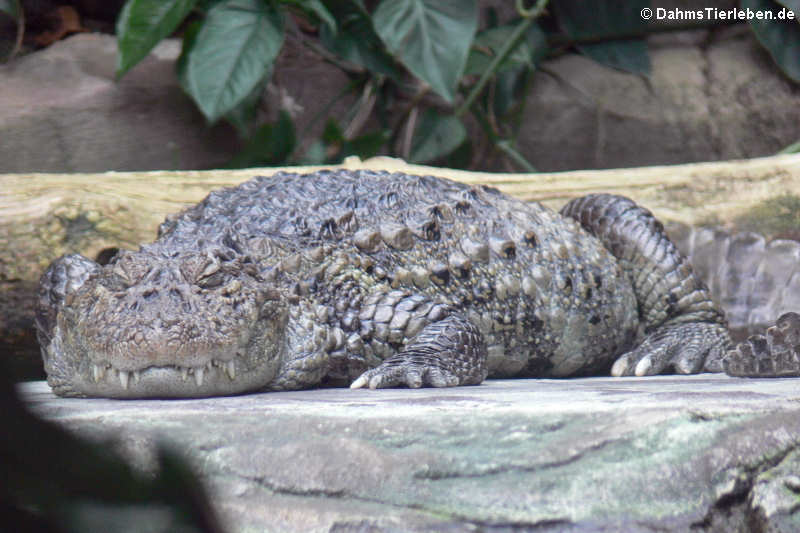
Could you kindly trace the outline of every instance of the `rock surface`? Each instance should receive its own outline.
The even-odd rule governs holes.
[[[154,443],[160,438],[186,453],[210,488],[218,509],[231,531],[689,531],[797,531],[800,526],[800,381],[789,379],[739,379],[709,374],[689,377],[663,376],[648,378],[490,381],[481,386],[444,389],[363,391],[327,389],[196,400],[148,401],[56,399],[42,381],[19,385],[22,399],[38,414],[90,438],[115,438],[118,448],[144,471],[152,471]]]
[[[543,63],[535,75],[529,91],[517,143],[522,154],[542,171],[624,167],[720,160],[771,155],[800,138],[800,89],[781,74],[744,25],[729,30],[703,30],[656,35],[648,41],[653,73],[647,78],[608,68],[574,53]],[[222,124],[210,129],[177,82],[173,64],[181,51],[178,39],[163,40],[150,56],[115,83],[116,39],[108,35],[78,34],[45,49],[0,66],[0,172],[91,172],[105,170],[189,169],[215,168],[223,165],[241,148],[232,129]],[[261,105],[262,118],[273,119],[282,108],[291,114],[298,132],[305,132],[304,145],[319,136],[326,121],[317,116],[345,117],[360,105],[354,93],[328,106],[349,84],[348,76],[304,47],[289,40],[283,50]],[[486,170],[508,170],[499,160],[481,162]],[[379,127],[369,122],[353,136]]]
[[[777,152],[800,137],[800,89],[778,72],[777,68],[743,26],[732,31],[709,34],[703,31],[660,36],[650,40],[651,75],[646,78],[607,68],[581,55],[569,54],[543,64],[532,84],[519,136],[519,150],[539,169],[549,171],[579,168],[608,168],[754,157]]]
[[[24,56],[0,67],[0,172],[87,172],[108,170],[210,168],[226,163],[239,146],[234,129],[223,124],[210,129],[202,116],[179,86],[173,65],[180,52],[180,41],[167,39],[156,47],[150,56],[118,82],[114,78],[117,44],[115,37],[98,34],[78,34],[41,51]]]

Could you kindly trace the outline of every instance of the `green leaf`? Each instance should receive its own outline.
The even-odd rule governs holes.
[[[197,0],[197,10],[205,15],[208,11],[217,5],[226,0]]]
[[[508,70],[498,73],[495,83],[493,105],[494,112],[496,116],[502,117],[519,103],[525,97],[524,90],[526,84],[526,80],[530,71],[522,67],[511,70]]]
[[[269,73],[282,45],[284,36],[284,15],[270,2],[258,0],[224,0],[210,9],[204,22],[185,58],[179,73],[183,87],[192,97],[208,120],[212,123],[242,102]]]
[[[336,121],[331,118],[327,122],[322,135],[322,139],[327,145],[338,143],[343,144],[345,140],[342,130]]]
[[[447,168],[462,169],[468,169],[473,158],[474,148],[470,139],[467,139],[462,143],[453,151],[444,158],[441,164]]]
[[[514,33],[517,24],[510,24],[489,29],[482,32],[477,36],[468,58],[464,74],[482,74],[488,67],[492,59]],[[497,73],[516,68],[522,65],[528,66],[532,68],[545,56],[548,50],[546,36],[538,25],[533,24],[516,46],[499,65]]]
[[[228,163],[227,168],[245,168],[255,166],[273,166],[287,163],[294,149],[296,141],[294,126],[290,116],[285,111],[281,111],[278,121],[273,124],[265,124],[258,129],[242,151]]]
[[[181,53],[177,61],[177,72],[180,79],[180,83],[184,85],[184,79],[182,78],[185,74],[189,54],[195,44],[197,36],[203,24],[198,20],[194,20],[187,25],[183,34]]]
[[[621,39],[600,43],[578,45],[578,50],[585,55],[602,64],[631,73],[646,75],[650,73],[651,68],[646,41],[639,39]]]
[[[770,54],[781,70],[794,81],[800,83],[800,23],[796,18],[792,20],[759,20],[752,18],[749,23],[758,41]],[[745,9],[764,11],[773,11],[775,19],[782,8],[772,0],[742,0],[741,7]]]
[[[346,142],[343,147],[340,157],[344,158],[351,155],[356,155],[362,159],[370,158],[378,154],[381,148],[391,137],[390,132],[384,131],[367,133]]]
[[[425,113],[415,129],[409,160],[415,163],[421,163],[435,160],[452,152],[462,144],[466,138],[466,129],[456,116],[448,115],[442,115],[435,111],[429,109]]]
[[[320,140],[314,140],[308,148],[299,162],[301,165],[320,165],[326,162],[326,151],[324,143]]]
[[[338,22],[338,30],[335,34],[328,26],[321,26],[320,31],[320,41],[327,48],[343,59],[377,73],[383,74],[395,78],[399,75],[393,59],[386,51],[382,42],[374,30],[368,13],[359,3],[343,0],[339,0],[329,5],[333,15]]]
[[[288,0],[287,3],[292,3],[299,6],[306,11],[313,13],[326,25],[331,32],[335,34],[337,31],[337,27],[336,20],[329,10],[324,5],[321,0]]]
[[[391,53],[396,57],[416,76],[430,85],[432,89],[449,102],[453,101],[458,82],[462,74],[477,25],[477,0],[383,0],[374,13],[373,20],[376,31]]]
[[[20,7],[17,0],[0,0],[0,12],[3,12],[7,14],[15,20],[19,20],[20,12]]]
[[[326,160],[330,162],[337,162],[350,155],[356,155],[363,159],[377,155],[381,147],[389,141],[391,137],[391,133],[387,131],[372,132],[362,135],[351,140],[346,139],[339,125],[334,119],[329,119],[322,134],[322,140],[325,147],[324,151],[327,155]]]
[[[258,104],[264,92],[267,83],[266,80],[262,80],[251,93],[229,112],[225,114],[225,119],[232,124],[237,131],[239,135],[243,139],[249,137],[255,124]]]
[[[116,73],[116,77],[121,77],[132,67],[142,60],[158,42],[168,36],[175,30],[196,4],[196,0],[128,0],[119,14],[116,28],[119,49]]]
[[[650,62],[646,42],[643,37],[629,37],[632,35],[645,34],[649,22],[641,17],[641,10],[650,6],[650,0],[632,0],[623,4],[615,0],[599,0],[589,3],[579,0],[559,0],[552,5],[560,26],[572,40],[606,39],[601,42],[581,44],[576,46],[581,53],[604,65],[637,74],[650,74]],[[625,36],[619,39],[614,36]]]

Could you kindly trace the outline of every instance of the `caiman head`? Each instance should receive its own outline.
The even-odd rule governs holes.
[[[42,278],[37,319],[38,333],[49,383],[56,393],[63,396],[146,397],[192,397],[232,394],[266,387],[277,374],[284,345],[283,337],[288,315],[287,308],[278,291],[262,278],[256,266],[247,259],[219,250],[183,253],[172,256],[142,250],[135,252],[120,252],[109,265],[101,266],[79,255],[68,255],[54,262]]]

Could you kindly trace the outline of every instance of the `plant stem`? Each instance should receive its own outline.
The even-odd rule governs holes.
[[[525,157],[521,154],[512,146],[510,140],[504,139],[494,143],[496,147],[514,162],[521,167],[525,172],[534,173],[538,172],[536,168],[529,163]]]
[[[529,161],[512,146],[512,142],[508,139],[503,139],[498,136],[492,128],[486,116],[485,116],[477,110],[473,110],[473,114],[489,139],[490,143],[522,168],[527,172],[534,173],[538,171]]]
[[[531,10],[527,10],[522,7],[522,0],[517,0],[517,9],[524,18],[516,28],[510,37],[494,57],[487,68],[484,72],[479,80],[471,90],[468,96],[455,112],[455,116],[459,118],[465,114],[470,108],[489,80],[496,72],[500,64],[508,55],[517,44],[519,40],[533,23],[538,16],[543,12],[548,0],[537,0],[537,4]]]

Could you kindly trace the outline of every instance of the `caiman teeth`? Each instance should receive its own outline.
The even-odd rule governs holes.
[[[127,371],[120,370],[119,373],[119,379],[123,389],[128,389],[129,377],[129,372]]]
[[[235,360],[222,361],[212,359],[203,366],[199,367],[192,367],[178,366],[170,367],[180,372],[182,381],[188,380],[191,373],[197,386],[201,387],[205,381],[208,372],[212,372],[214,367],[218,367],[220,375],[223,371],[232,382],[236,379],[236,365]],[[142,373],[148,369],[124,370],[118,370],[109,364],[91,364],[92,376],[95,383],[98,383],[106,378],[107,371],[111,371],[111,380],[116,372],[120,384],[124,390],[128,390],[131,382],[138,385],[142,378]]]

